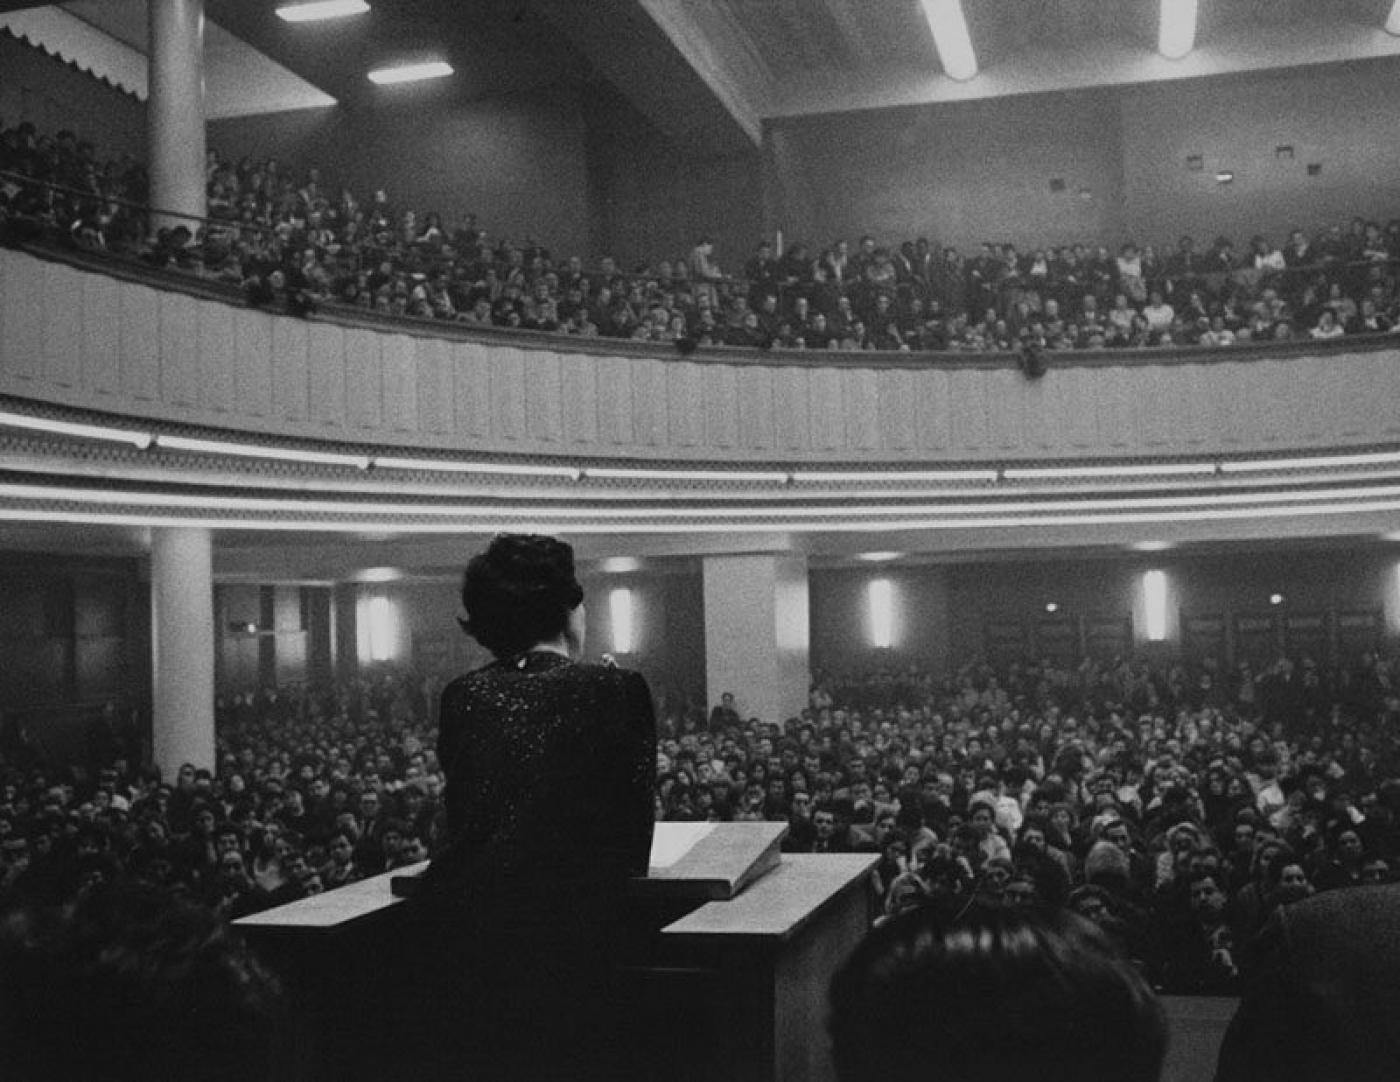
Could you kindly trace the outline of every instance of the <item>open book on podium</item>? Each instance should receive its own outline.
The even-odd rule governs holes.
[[[788,830],[785,822],[758,822],[661,822],[655,823],[647,877],[633,880],[633,891],[642,898],[700,902],[732,899],[751,883],[779,865],[781,842]],[[391,892],[394,897],[411,896],[426,865],[391,877]]]
[[[655,824],[647,878],[634,880],[634,891],[641,897],[701,901],[728,900],[740,893],[745,887],[777,866],[780,860],[780,844],[787,831],[786,822],[659,822]]]

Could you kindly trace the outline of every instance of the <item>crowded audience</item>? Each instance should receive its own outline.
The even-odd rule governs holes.
[[[1329,670],[1308,659],[1226,671],[1220,664],[1153,666],[1132,660],[1065,667],[1035,661],[997,669],[974,664],[943,680],[918,669],[818,676],[807,712],[781,723],[693,711],[665,729],[659,753],[658,812],[669,819],[768,819],[788,823],[787,848],[803,852],[868,852],[879,856],[872,884],[887,915],[950,897],[1073,910],[1096,923],[1166,992],[1227,994],[1237,990],[1250,939],[1274,911],[1317,892],[1391,881],[1400,840],[1400,743],[1394,727],[1400,715],[1395,662],[1372,656]]]
[[[334,184],[315,167],[295,168],[273,159],[228,161],[211,149],[207,164],[207,218],[150,231],[146,168],[130,158],[101,161],[91,144],[66,131],[50,135],[25,122],[0,132],[0,232],[15,240],[55,240],[238,286],[248,302],[305,314],[327,305],[386,315],[553,333],[671,343],[684,352],[697,347],[981,352],[1200,346],[1388,332],[1400,318],[1395,262],[1400,259],[1400,217],[1383,224],[1360,217],[1311,231],[1280,222],[1279,239],[1256,234],[1244,245],[1223,234],[1207,240],[1184,236],[1160,247],[1086,239],[1045,247],[989,242],[973,253],[919,239],[836,239],[823,245],[758,243],[751,253],[717,253],[710,237],[699,237],[691,249],[626,268],[607,255],[588,268],[580,257],[556,255],[539,239],[496,237],[470,213],[458,222],[405,205],[381,188],[367,196]]]
[[[995,669],[979,663],[942,678],[920,669],[817,675],[806,711],[786,720],[744,717],[742,692],[710,711],[697,704],[662,712],[655,813],[666,820],[769,820],[787,823],[789,851],[875,853],[872,888],[887,915],[948,897],[1073,910],[1096,923],[1159,987],[1172,992],[1227,993],[1236,989],[1250,937],[1276,909],[1318,892],[1392,880],[1400,837],[1400,702],[1394,661],[1372,656],[1336,668],[1283,660],[1266,668],[1086,662],[1072,668],[1031,661]],[[434,751],[436,682],[396,672],[349,684],[256,691],[219,701],[217,770],[185,767],[169,779],[122,756],[62,767],[13,747],[0,773],[0,888],[9,901],[35,905],[77,899],[114,882],[149,883],[230,919],[427,859],[442,839],[442,772]]]

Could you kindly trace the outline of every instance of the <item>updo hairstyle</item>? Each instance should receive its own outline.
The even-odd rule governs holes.
[[[467,566],[462,589],[462,601],[467,617],[460,622],[467,633],[497,658],[506,658],[526,651],[538,643],[557,639],[567,628],[569,615],[583,600],[583,591],[575,576],[572,546],[547,535],[502,534],[495,536],[486,551],[472,558]]]

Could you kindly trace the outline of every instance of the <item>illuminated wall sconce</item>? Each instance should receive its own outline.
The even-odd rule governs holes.
[[[1216,180],[1219,184],[1224,185],[1233,183],[1235,176],[1232,171],[1220,171],[1216,173]]]
[[[871,644],[878,649],[887,649],[893,646],[893,589],[890,579],[877,579],[870,582],[868,588],[868,607]]]
[[[609,594],[609,607],[611,619],[612,643],[613,652],[619,654],[632,654],[635,648],[635,616],[633,591],[629,588],[622,587],[611,590]]]
[[[1167,637],[1167,581],[1164,571],[1154,569],[1144,573],[1143,579],[1145,630],[1147,640],[1153,642],[1164,642]]]
[[[385,662],[394,660],[398,652],[399,628],[399,615],[396,605],[389,597],[376,596],[369,599],[365,609],[368,629],[368,653],[370,662]]]

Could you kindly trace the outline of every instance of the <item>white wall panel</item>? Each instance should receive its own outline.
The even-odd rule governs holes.
[[[335,430],[331,435],[343,435],[348,419],[348,404],[346,332],[337,327],[335,335],[312,334],[309,343],[308,370],[310,418],[316,427]]]
[[[75,304],[81,301],[81,276],[70,268],[57,264],[44,264],[45,302],[42,309],[44,322],[42,364],[43,379],[53,386],[66,389],[77,386],[81,377],[81,351],[83,339],[82,321]],[[69,303],[55,303],[47,298],[68,299]]]
[[[676,448],[688,450],[704,446],[705,418],[703,407],[709,368],[690,361],[677,361],[667,367],[668,424]],[[592,366],[574,366],[588,368]]]
[[[744,366],[737,371],[739,447],[747,451],[769,453],[774,450],[775,443],[773,369],[768,366]]]
[[[733,364],[715,365],[708,375],[707,388],[700,406],[705,412],[706,446],[723,451],[733,450],[739,443],[739,394],[738,369]]]
[[[290,421],[308,421],[310,414],[309,404],[310,384],[308,373],[310,325],[301,318],[272,318],[272,340],[271,344],[275,415],[278,419]],[[318,333],[324,329],[340,333],[338,328],[317,328],[318,340],[332,341],[331,336],[323,336]]]
[[[492,431],[491,375],[492,359],[490,352],[479,343],[456,343],[453,348],[453,368],[455,415],[455,434],[468,441],[489,444]]]
[[[233,309],[233,317],[236,409],[245,416],[256,419],[266,418],[272,414],[273,379],[272,366],[272,318],[261,312],[243,309]]]
[[[160,396],[165,403],[181,407],[198,407],[200,398],[199,325],[201,320],[212,318],[214,313],[205,310],[192,297],[171,292],[159,292],[157,298],[160,334]]]
[[[121,376],[123,388],[134,404],[153,403],[157,400],[160,388],[160,318],[156,291],[142,286],[126,285],[121,288]]]
[[[24,382],[32,381],[37,373],[42,349],[43,322],[40,316],[44,307],[43,282],[32,265],[27,267],[27,273],[13,265],[14,255],[10,253],[0,255],[13,270],[5,276],[4,288],[0,290],[0,331],[4,337],[0,341],[0,362],[5,376]]]
[[[417,390],[416,381],[415,342],[429,340],[417,340],[405,335],[386,336],[382,342],[384,405],[383,415],[385,427],[392,433],[414,434],[418,431]]]
[[[1056,355],[1044,378],[1033,382],[1005,363],[960,367],[887,357],[825,361],[815,356],[735,355],[732,360],[655,356],[592,354],[448,340],[273,314],[149,287],[6,251],[0,253],[0,392],[33,396],[50,391],[63,402],[146,418],[306,436],[480,452],[741,461],[757,457],[833,462],[1021,460],[1229,454],[1384,444],[1400,438],[1400,348],[1362,352],[1185,354],[1078,365],[1070,355]]]
[[[528,438],[545,445],[560,445],[563,440],[563,401],[562,364],[569,359],[551,351],[523,351],[522,356]]]
[[[455,405],[453,345],[445,340],[411,338],[406,340],[411,344],[415,371],[415,390],[420,432],[426,436],[447,435],[453,430]]]
[[[843,407],[845,416],[846,443],[842,446],[846,451],[871,452],[880,449],[879,412],[879,380],[882,373],[871,369],[842,369],[841,373]]]
[[[843,371],[836,369],[819,369],[814,371],[810,379],[810,406],[812,421],[812,448],[819,454],[828,454],[846,447],[846,408],[843,398]]]
[[[197,317],[200,384],[199,390],[200,404],[207,410],[217,413],[232,412],[236,407],[236,344],[234,334],[234,317],[236,310],[229,306],[211,306],[208,311]]]
[[[669,422],[669,402],[666,391],[667,367],[675,361],[669,359],[660,362],[650,359],[629,359],[633,392],[634,432],[637,443],[649,449],[668,449],[671,445]]]
[[[783,454],[803,454],[811,447],[809,389],[812,369],[794,366],[773,369],[774,421],[776,449]]]
[[[599,395],[598,388],[600,367],[593,359],[571,354],[566,357],[562,372],[563,391],[565,404],[563,416],[566,444],[584,449],[592,449],[599,442]]]
[[[105,396],[121,395],[121,291],[115,279],[90,274],[81,276],[82,288],[81,305],[83,384],[97,394]]]
[[[341,359],[345,381],[346,419],[353,430],[374,432],[382,427],[384,414],[384,360],[382,354],[382,344],[390,340],[390,336],[351,328],[345,332],[345,349]]]
[[[522,350],[514,347],[502,347],[492,350],[487,369],[492,426],[491,433],[497,442],[518,447],[526,437],[526,425],[525,364]]]

